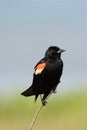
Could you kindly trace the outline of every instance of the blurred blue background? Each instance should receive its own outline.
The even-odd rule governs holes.
[[[27,130],[36,112],[41,104],[40,100],[39,98],[35,104],[34,101],[34,97],[26,98],[20,95],[21,91],[22,92],[30,86],[32,82],[32,78],[34,70],[34,67],[39,60],[44,57],[44,53],[49,46],[54,45],[58,46],[61,48],[66,50],[66,52],[62,54],[62,59],[64,62],[64,67],[63,74],[61,78],[61,82],[58,87],[58,91],[57,94],[53,94],[48,100],[47,107],[43,108],[34,127],[36,130],[40,129],[41,130],[59,130],[57,129],[64,130],[87,130],[87,1],[85,0],[79,1],[81,0],[0,0],[0,130]]]
[[[0,0],[0,93],[3,95],[8,95],[12,93],[14,93],[18,91],[21,93],[22,91],[30,86],[32,82],[33,69],[36,63],[43,57],[46,50],[49,46],[54,45],[58,46],[66,50],[66,52],[62,54],[62,58],[64,62],[64,68],[63,75],[61,79],[61,84],[58,91],[63,92],[68,91],[79,90],[81,86],[82,87],[86,90],[87,82],[87,1],[83,0],[84,1],[74,0],[19,0],[4,0],[2,1]],[[84,85],[85,87],[82,86]]]

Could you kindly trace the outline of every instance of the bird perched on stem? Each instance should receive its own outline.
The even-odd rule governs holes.
[[[31,96],[35,95],[35,101],[37,100],[38,96],[43,94],[43,97],[41,97],[42,104],[44,105],[46,104],[45,100],[47,96],[48,96],[51,91],[55,92],[57,86],[60,82],[60,78],[62,74],[63,66],[63,61],[61,59],[61,53],[65,51],[65,50],[58,48],[60,47],[54,46],[50,46],[45,53],[45,54],[44,58],[39,61],[34,68],[35,70],[33,76],[33,80],[32,84],[28,89],[21,93],[21,95],[28,97],[26,96]]]

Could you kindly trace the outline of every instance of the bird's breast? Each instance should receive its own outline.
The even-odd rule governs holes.
[[[63,62],[61,61],[57,62],[56,62],[49,64],[50,63],[47,64],[46,73],[47,79],[48,77],[51,81],[51,79],[54,80],[52,79],[57,80],[55,79],[59,80],[61,76],[63,67]]]

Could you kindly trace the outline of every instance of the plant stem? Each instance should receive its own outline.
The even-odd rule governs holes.
[[[42,103],[38,110],[36,114],[35,115],[35,116],[32,121],[30,126],[29,130],[33,130],[32,129],[38,116],[43,106],[43,105]],[[53,92],[53,89],[45,99],[45,102]]]

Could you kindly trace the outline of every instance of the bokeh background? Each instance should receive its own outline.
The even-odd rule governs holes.
[[[28,130],[31,120],[32,122],[33,117],[41,104],[39,98],[37,102],[38,103],[34,103],[34,97],[27,98],[20,96],[20,93],[26,89],[31,85],[32,81],[33,69],[35,65],[40,59],[44,57],[44,53],[49,46],[54,45],[58,46],[61,48],[66,50],[66,52],[62,54],[62,58],[64,62],[64,69],[63,74],[61,78],[61,82],[57,90],[57,93],[52,95],[48,101],[48,107],[44,107],[40,114],[36,123],[34,127],[35,130],[39,129],[44,130],[59,130],[57,129],[64,130],[87,130],[87,123],[86,125],[87,117],[87,1],[85,0],[82,1],[78,0],[4,0],[2,1],[0,0],[0,129],[3,130]]]

